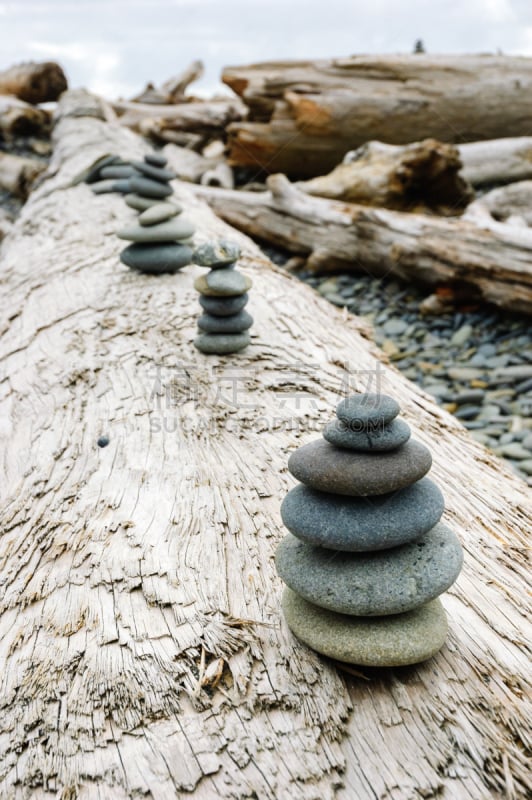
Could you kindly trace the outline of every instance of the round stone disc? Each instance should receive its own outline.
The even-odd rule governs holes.
[[[387,423],[394,419],[400,412],[400,406],[394,399],[387,395],[376,393],[365,393],[361,394],[355,394],[345,398],[339,403],[336,410],[336,414],[339,419],[347,423],[374,424]]]
[[[385,494],[405,487],[422,478],[430,469],[432,462],[430,451],[422,444],[412,439],[393,451],[373,453],[357,452],[338,448],[323,439],[319,439],[301,447],[289,456],[288,469],[295,478],[312,488],[320,491],[353,496],[364,496]]]
[[[234,334],[201,333],[194,339],[194,345],[197,349],[206,354],[228,354],[238,352],[242,350],[250,344],[250,336],[248,332]]]
[[[407,441],[411,435],[409,426],[402,419],[395,419],[386,424],[382,423],[377,425],[349,426],[337,418],[326,425],[323,432],[323,437],[330,443],[341,448],[365,452],[388,451],[396,449]]]
[[[358,616],[377,616],[399,614],[416,608],[439,596],[451,586],[459,575],[463,560],[461,545],[453,531],[441,522],[415,542],[395,548],[364,554],[333,551],[308,545],[289,534],[278,546],[276,554],[277,573],[291,589],[315,605],[340,613]]]
[[[283,594],[282,607],[288,626],[298,639],[321,654],[342,662],[369,667],[393,667],[414,664],[427,660],[436,654],[444,644],[447,632],[447,621],[445,612],[438,598],[414,610],[390,616],[376,617],[355,617],[337,613],[312,605],[287,587]]]
[[[292,489],[283,500],[280,511],[283,522],[290,532],[303,542],[320,547],[348,552],[363,552],[393,548],[416,540],[438,523],[444,511],[444,498],[438,486],[428,478],[423,479],[395,493],[368,497],[349,497],[316,491],[301,484]]]

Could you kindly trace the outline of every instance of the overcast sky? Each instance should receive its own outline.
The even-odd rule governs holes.
[[[150,80],[159,84],[198,57],[206,64],[206,76],[194,87],[207,94],[219,89],[218,79],[222,66],[285,58],[313,58],[365,53],[411,52],[416,39],[421,38],[431,53],[492,52],[532,55],[532,0],[129,0],[127,0],[0,0],[0,69],[24,60],[58,60],[66,71],[71,86],[84,86],[109,98],[132,96]]]

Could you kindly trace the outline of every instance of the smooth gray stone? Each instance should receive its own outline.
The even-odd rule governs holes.
[[[154,166],[159,167],[165,167],[167,163],[167,158],[163,154],[155,152],[145,154],[144,158],[145,162]]]
[[[113,179],[107,179],[91,183],[90,185],[92,192],[96,194],[109,193],[114,192],[115,180]]]
[[[355,617],[337,613],[317,607],[287,588],[283,592],[282,607],[286,621],[293,634],[301,641],[319,653],[342,662],[371,667],[393,667],[410,665],[424,661],[435,655],[443,646],[447,633],[447,621],[445,612],[439,599],[433,600],[417,609],[400,614],[378,617]]]
[[[160,204],[160,199],[143,197],[139,195],[135,194],[127,194],[125,197],[125,201],[127,205],[134,209],[142,212],[156,205]]]
[[[181,243],[160,244],[133,244],[125,248],[120,254],[120,260],[129,267],[142,272],[154,274],[173,273],[190,263],[192,252],[192,248]]]
[[[197,278],[194,283],[194,288],[202,294],[210,296],[230,296],[241,295],[248,291],[252,284],[251,279],[236,270],[216,270],[208,273]]]
[[[244,332],[239,334],[224,334],[202,333],[198,335],[194,341],[195,347],[202,352],[208,354],[227,354],[243,350],[250,342],[250,338],[249,333]]]
[[[168,185],[145,177],[134,177],[130,179],[130,191],[146,197],[151,197],[164,198],[170,196],[173,192],[172,188]]]
[[[110,165],[103,167],[100,171],[101,177],[105,179],[129,179],[129,178],[139,174],[132,166],[126,165]]]
[[[365,552],[392,548],[417,540],[439,522],[444,510],[444,498],[438,486],[427,477],[399,491],[372,497],[347,497],[313,490],[301,484],[292,489],[283,500],[280,511],[283,523],[292,534],[302,541],[315,546],[348,552]]]
[[[380,495],[401,489],[419,480],[429,471],[432,461],[430,451],[421,443],[411,439],[394,451],[373,453],[350,451],[335,447],[321,438],[296,450],[290,457],[288,463],[289,470],[294,477],[311,488],[340,495],[359,496]]]
[[[117,236],[122,239],[139,243],[172,242],[187,239],[193,235],[196,230],[190,221],[183,217],[179,217],[159,224],[149,226],[145,226],[134,224],[117,231]]]
[[[387,395],[376,393],[365,393],[363,394],[355,394],[343,399],[338,405],[336,410],[336,414],[339,419],[349,424],[386,423],[390,422],[400,413],[400,406],[395,400]]]
[[[324,427],[323,437],[330,443],[338,447],[351,450],[370,452],[395,450],[409,439],[411,434],[409,426],[402,419],[394,419],[389,424],[381,423],[374,425],[369,424],[363,425],[350,425],[336,418]]]
[[[208,313],[220,317],[234,315],[244,308],[249,299],[249,295],[246,293],[240,295],[229,297],[220,297],[200,295],[199,300],[201,307]]]
[[[114,181],[114,191],[119,192],[126,194],[131,191],[131,186],[130,179],[119,179]]]
[[[222,240],[212,243],[206,243],[200,246],[194,251],[193,262],[198,265],[204,267],[209,267],[212,269],[220,269],[225,268],[231,265],[240,257],[241,251],[239,246],[235,243],[228,240]]]
[[[290,534],[281,542],[276,551],[276,569],[283,581],[294,591],[315,605],[340,613],[358,616],[377,616],[403,613],[418,607],[437,597],[448,589],[459,576],[463,560],[462,548],[454,532],[440,522],[415,542],[391,549],[365,554],[340,552],[307,545]]]
[[[86,183],[90,184],[98,182],[101,180],[101,170],[105,167],[114,164],[120,160],[119,156],[110,155],[98,160],[89,171],[85,179]]]
[[[175,173],[171,170],[155,166],[145,162],[139,161],[133,161],[132,166],[142,174],[155,181],[165,184],[177,177]]]
[[[242,311],[238,313],[230,316],[216,316],[208,314],[203,314],[198,320],[198,328],[208,333],[226,333],[230,334],[243,332],[251,327],[253,323],[253,318],[247,311]]]
[[[143,226],[150,226],[158,224],[174,217],[178,215],[182,212],[182,208],[179,204],[171,202],[164,202],[153,205],[141,213],[138,218],[138,222]]]

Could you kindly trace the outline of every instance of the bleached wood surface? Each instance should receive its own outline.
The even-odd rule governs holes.
[[[525,747],[529,734],[526,598],[525,485],[470,437],[460,424],[388,364],[359,320],[338,311],[304,285],[275,269],[246,238],[226,227],[180,183],[175,188],[198,225],[198,240],[224,232],[244,245],[243,270],[254,278],[250,309],[255,318],[251,347],[236,358],[203,357],[192,346],[199,303],[192,284],[200,269],[188,267],[179,275],[156,278],[129,272],[117,259],[123,243],[112,232],[133,214],[119,196],[93,195],[78,179],[92,162],[109,151],[138,158],[143,146],[131,132],[95,118],[62,118],[56,129],[52,177],[33,194],[2,250],[0,433],[3,438],[0,652],[1,657],[0,790],[4,798],[106,798],[312,800],[525,797]],[[433,475],[447,498],[447,516],[465,547],[465,569],[444,602],[451,618],[448,644],[433,661],[416,667],[351,675],[296,643],[279,617],[281,583],[274,572],[273,549],[283,535],[279,504],[294,482],[285,469],[289,452],[314,437],[330,417],[350,371],[350,387],[363,389],[376,364],[383,364],[382,390],[396,395],[417,437],[432,447]],[[109,434],[109,446],[99,450],[95,439]],[[232,407],[235,379],[239,408]]]

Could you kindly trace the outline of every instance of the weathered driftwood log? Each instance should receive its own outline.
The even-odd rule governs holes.
[[[445,215],[458,215],[473,198],[474,192],[459,173],[462,164],[456,147],[430,139],[408,145],[396,146],[373,141],[346,155],[344,162],[336,167],[331,173],[297,184],[298,188],[309,194],[366,205],[412,211],[432,211]]]
[[[463,165],[462,176],[474,186],[481,186],[503,184],[532,178],[532,136],[523,136],[519,137],[499,139],[461,144],[458,148]]]
[[[188,148],[182,147],[172,144],[167,144],[163,150],[165,156],[171,161],[173,170],[179,179],[189,182],[195,183],[199,183],[203,175],[208,171],[216,167],[220,162],[220,158],[208,158]]]
[[[532,226],[532,180],[527,180],[514,183],[494,189],[484,194],[468,206],[465,218],[476,218],[480,220],[481,216],[476,214],[486,213],[495,221],[510,224],[526,226]]]
[[[35,104],[57,100],[61,93],[67,89],[67,80],[61,67],[56,62],[25,62],[0,72],[0,95],[13,95],[29,103]]]
[[[224,132],[227,125],[234,120],[242,119],[246,112],[245,106],[237,98],[219,98],[214,100],[189,102],[170,105],[154,105],[121,101],[114,103],[113,107],[118,114],[120,123],[136,131],[145,133],[147,124],[152,135],[163,139],[166,132],[183,132],[195,134],[207,138],[219,138]]]
[[[248,240],[225,226],[180,184],[176,191],[199,228],[198,241],[217,235],[234,236],[244,247],[243,271],[253,275],[253,341],[239,358],[203,357],[193,347],[197,316],[196,267],[158,279],[129,271],[119,263],[120,241],[112,233],[132,214],[119,196],[92,196],[87,185],[74,183],[108,148],[135,159],[145,146],[129,130],[97,120],[59,114],[52,177],[32,195],[4,246],[1,268],[5,301],[0,310],[0,363],[6,379],[0,383],[0,434],[3,438],[0,652],[3,662],[0,702],[0,791],[5,797],[198,798],[205,800],[257,797],[263,800],[366,800],[436,796],[456,800],[484,800],[491,796],[525,797],[527,777],[525,750],[531,716],[525,704],[530,685],[525,606],[527,572],[523,483],[470,437],[460,424],[385,362],[361,325],[270,264]],[[381,366],[381,389],[397,396],[417,437],[429,444],[434,456],[433,474],[446,496],[448,518],[461,537],[466,551],[464,571],[444,601],[452,621],[447,647],[433,660],[419,667],[351,674],[297,643],[279,617],[280,583],[273,566],[274,547],[283,535],[279,502],[293,482],[285,469],[288,453],[317,435],[346,386],[366,388]],[[110,437],[107,448],[95,445],[102,433]]]
[[[191,83],[199,79],[204,74],[204,66],[200,59],[192,62],[179,74],[171,78],[162,85],[160,89],[156,88],[153,83],[148,83],[144,90],[137,96],[131,99],[134,102],[156,104],[175,103],[182,102],[184,98],[186,90]]]
[[[449,284],[463,285],[479,298],[516,311],[532,313],[532,232],[495,222],[486,227],[473,221],[457,219],[448,220],[426,215],[406,213],[384,209],[375,209],[310,196],[300,191],[281,174],[268,178],[269,191],[261,193],[223,190],[209,187],[194,187],[195,193],[206,200],[221,217],[247,234],[285,247],[292,252],[309,254],[308,267],[323,272],[345,269],[357,272],[368,272],[377,276],[392,273],[404,279],[418,281],[428,285]]]
[[[47,110],[38,108],[13,96],[0,95],[0,138],[8,140],[18,136],[45,135],[49,134],[51,117]]]
[[[35,180],[46,168],[46,164],[32,159],[15,155],[8,153],[0,152],[0,188],[24,199],[27,197]]]
[[[277,62],[225,68],[222,79],[250,106],[250,121],[232,125],[229,132],[232,161],[239,165],[260,166],[269,172],[281,172],[294,177],[311,177],[324,174],[340,163],[346,152],[372,139],[400,145],[429,137],[450,143],[498,138],[510,133],[514,136],[529,135],[532,125],[529,97],[532,90],[532,59],[506,56],[435,56],[418,54],[398,56],[355,56],[341,59],[299,62]]]

